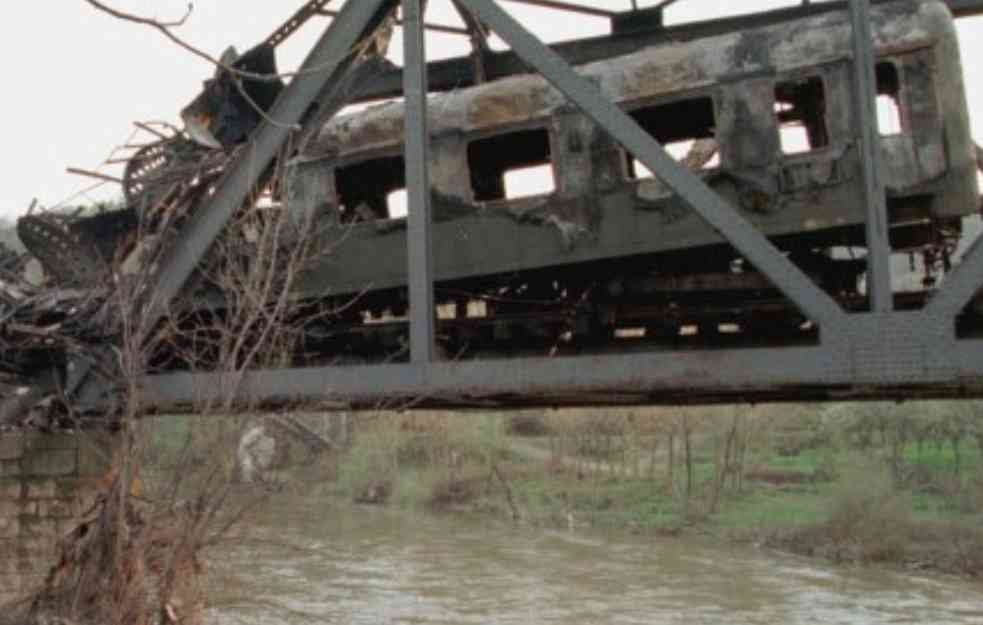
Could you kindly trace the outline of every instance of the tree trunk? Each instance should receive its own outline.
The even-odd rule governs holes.
[[[655,471],[659,438],[658,435],[653,435],[652,440],[650,461],[649,472],[649,477],[650,481],[654,481],[655,477]]]
[[[688,416],[683,416],[683,426],[684,446],[686,470],[686,485],[685,492],[687,508],[692,491],[694,475],[691,443],[691,432],[688,421]]]
[[[675,453],[675,430],[673,425],[673,429],[670,429],[668,443],[667,468],[667,477],[670,495],[674,490],[674,475]]]

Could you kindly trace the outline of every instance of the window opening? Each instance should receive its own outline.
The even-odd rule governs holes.
[[[796,154],[812,151],[829,145],[829,137],[826,119],[826,101],[823,83],[819,77],[812,77],[805,79],[780,83],[775,86],[775,112],[782,152],[786,154]]]
[[[504,176],[505,192],[505,199],[516,199],[538,195],[549,194],[555,191],[552,165],[542,165],[517,169],[506,172]]]
[[[897,66],[890,62],[880,62],[875,66],[877,96],[876,107],[879,131],[882,136],[887,136],[901,134],[903,130],[900,101],[900,78]]]
[[[469,300],[467,304],[466,317],[469,318],[484,318],[488,316],[488,309],[486,301],[482,300]]]
[[[551,193],[556,190],[555,174],[551,158],[550,138],[547,129],[532,129],[503,134],[473,141],[468,146],[468,162],[475,201],[483,202],[512,199]]]
[[[393,219],[398,218],[405,218],[408,214],[408,194],[406,189],[401,189],[388,194],[387,199],[388,217]]]
[[[630,116],[651,136],[662,144],[671,157],[693,169],[707,169],[720,166],[719,149],[713,140],[716,127],[713,100],[709,97],[701,97],[636,109],[629,112]],[[626,175],[631,179],[653,178],[652,172],[633,155],[627,154]]]
[[[337,168],[335,173],[336,185],[342,220],[348,222],[402,217],[406,215],[406,183],[405,162],[403,156],[393,156],[373,159]]]

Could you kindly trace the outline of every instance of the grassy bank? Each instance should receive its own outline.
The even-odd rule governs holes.
[[[327,488],[334,495],[359,503],[398,506],[435,512],[490,515],[527,524],[563,528],[605,528],[660,535],[701,532],[846,562],[886,562],[975,576],[983,575],[983,461],[978,404],[915,403],[903,405],[873,404],[817,407],[779,406],[686,410],[570,411],[552,413],[376,415],[363,418],[351,449],[336,460],[336,479]]]
[[[983,576],[983,404],[930,402],[905,404],[784,405],[734,408],[488,413],[358,414],[351,444],[340,452],[316,453],[301,440],[287,437],[264,484],[338,501],[399,507],[426,513],[479,515],[527,525],[575,530],[593,528],[661,536],[698,533],[758,544],[841,562],[884,562],[974,576]],[[185,499],[199,481],[238,480],[235,453],[244,434],[257,420],[164,418],[147,422],[144,481]]]

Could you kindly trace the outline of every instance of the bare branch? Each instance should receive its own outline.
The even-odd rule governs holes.
[[[97,0],[86,0],[90,5],[119,19],[147,25],[159,28],[169,28],[183,26],[193,11],[193,3],[189,3],[185,13],[180,19],[173,21],[165,22],[152,18],[146,18],[112,8]]]

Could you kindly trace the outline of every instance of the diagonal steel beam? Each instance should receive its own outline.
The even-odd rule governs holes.
[[[163,314],[234,213],[247,198],[291,133],[300,121],[325,85],[341,80],[348,68],[356,45],[379,20],[395,6],[398,0],[349,0],[325,31],[302,65],[298,73],[252,135],[247,146],[241,150],[220,181],[210,201],[196,211],[161,264],[158,281],[147,305],[147,326],[152,327]]]
[[[488,43],[488,31],[467,9],[458,4],[456,0],[451,0],[454,8],[464,22],[469,33],[472,49],[473,73],[474,82],[478,85],[487,81],[486,58],[491,53]]]
[[[541,42],[491,0],[457,0],[498,34],[520,57],[533,67],[595,122],[609,133],[684,200],[706,222],[735,246],[758,270],[762,272],[810,318],[826,331],[841,326],[847,316],[835,301],[818,287],[751,224],[695,175],[680,165],[646,132],[628,115],[602,95],[595,86],[580,76],[555,52]]]
[[[925,309],[929,313],[947,319],[955,332],[955,325],[951,320],[956,315],[967,305],[976,292],[983,288],[983,235],[980,235],[965,253],[961,261],[945,278],[940,288],[932,297]]]
[[[406,181],[408,192],[408,232],[407,236],[410,312],[410,358],[415,363],[428,363],[433,360],[435,348],[434,291],[433,280],[431,198],[429,170],[429,139],[427,109],[427,71],[424,36],[422,0],[403,0],[404,40],[405,150]]]
[[[151,330],[230,217],[263,177],[273,156],[309,109],[313,101],[318,107],[304,118],[304,130],[295,136],[300,146],[348,102],[357,97],[368,79],[387,66],[379,57],[351,58],[352,46],[337,38],[335,24],[349,34],[358,33],[357,42],[397,0],[379,0],[373,4],[388,5],[381,9],[338,18],[328,29],[304,64],[298,76],[284,92],[269,114],[277,123],[263,122],[251,137],[252,148],[231,164],[210,203],[198,210],[167,257],[158,278],[158,287],[148,291],[144,331]],[[96,402],[100,394],[110,390],[106,380],[94,374],[90,361],[75,358],[63,388],[65,395],[77,397],[81,404]],[[269,156],[261,166],[256,149],[261,139]],[[369,2],[357,3],[353,1],[348,5],[370,10]]]

